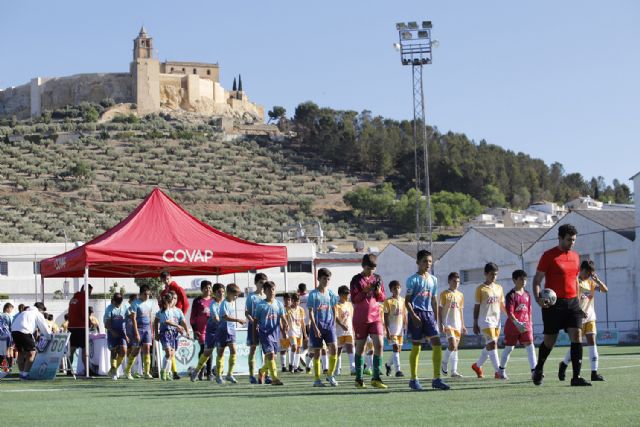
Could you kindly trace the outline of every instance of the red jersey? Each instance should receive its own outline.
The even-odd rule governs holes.
[[[180,309],[185,316],[190,306],[186,293],[182,287],[178,285],[175,281],[169,282],[168,288],[165,287],[160,294],[160,298],[164,297],[168,292],[172,291],[176,292],[177,296],[176,308]]]
[[[540,259],[537,270],[545,273],[545,287],[554,290],[558,298],[577,298],[577,277],[579,273],[579,268],[580,262],[579,255],[573,251],[563,251],[556,246],[544,253]]]
[[[85,294],[83,290],[78,292],[74,293],[69,303],[68,314],[68,328],[85,328]]]
[[[354,307],[353,323],[363,324],[381,322],[380,305],[379,303],[384,302],[386,298],[384,290],[384,285],[380,276],[376,274],[367,277],[360,273],[351,278],[350,289],[351,300]],[[379,282],[379,289],[377,292],[371,291],[367,293],[363,292],[363,288]]]
[[[193,300],[193,304],[190,319],[190,323],[193,329],[195,337],[200,342],[204,342],[207,323],[210,317],[210,305],[213,299],[210,297],[205,299],[201,295]]]
[[[528,331],[532,331],[531,306],[531,298],[529,292],[525,290],[523,294],[519,294],[513,289],[505,296],[505,305],[508,317],[505,323],[505,335],[516,335],[520,333],[518,329],[511,320],[510,315],[512,315],[520,322],[525,323]]]

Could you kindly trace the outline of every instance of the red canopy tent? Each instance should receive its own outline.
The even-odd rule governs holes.
[[[195,218],[156,187],[130,215],[114,227],[80,247],[40,262],[40,271],[44,288],[44,278],[59,277],[84,277],[85,289],[85,310],[88,310],[88,289],[86,285],[89,277],[154,277],[165,271],[175,275],[218,275],[287,265],[287,247],[256,244],[222,232]],[[88,328],[88,313],[85,311],[85,320]]]

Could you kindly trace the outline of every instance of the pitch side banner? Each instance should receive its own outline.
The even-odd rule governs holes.
[[[28,376],[29,380],[51,380],[55,379],[57,371],[64,356],[66,347],[70,337],[70,333],[59,333],[53,335],[50,340],[40,340],[37,345],[37,354]]]

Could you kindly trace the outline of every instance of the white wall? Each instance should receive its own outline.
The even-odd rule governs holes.
[[[406,279],[417,271],[416,259],[408,255],[392,244],[388,244],[378,256],[377,262],[378,266],[376,271],[382,278],[385,285],[385,292],[389,294],[388,284],[393,280],[398,280],[401,284],[402,288],[401,295],[406,293],[405,285]]]

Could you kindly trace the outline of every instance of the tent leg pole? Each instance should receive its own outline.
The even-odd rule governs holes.
[[[85,266],[84,277],[84,290],[85,314],[84,312],[85,320],[85,347],[83,356],[83,360],[85,367],[85,377],[88,378],[90,377],[89,352],[89,291],[88,284],[89,270],[88,266]]]
[[[287,275],[288,266],[285,266],[284,273],[284,288],[286,294],[288,291],[288,273]]]

